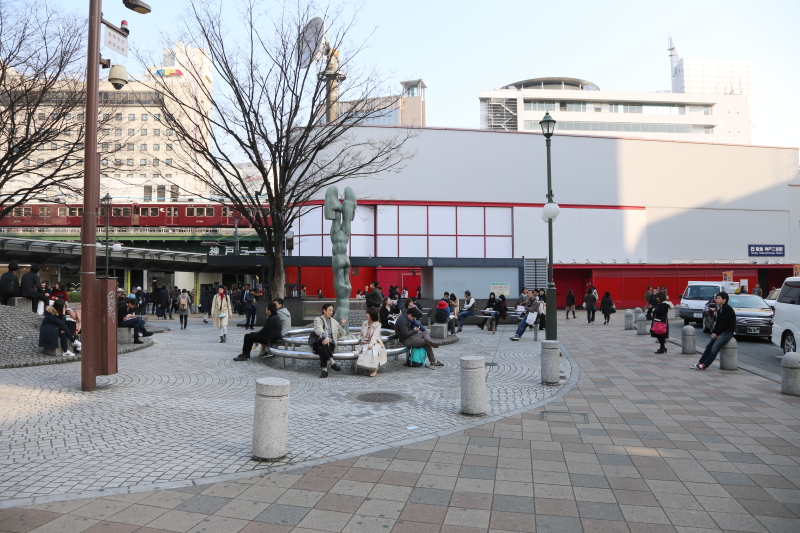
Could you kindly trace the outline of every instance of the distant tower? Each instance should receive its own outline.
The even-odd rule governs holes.
[[[671,36],[668,39],[668,48],[671,64],[671,80],[672,92],[683,92],[680,88],[676,87],[676,81],[679,64],[681,58],[676,46]]]

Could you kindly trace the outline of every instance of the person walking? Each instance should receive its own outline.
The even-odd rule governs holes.
[[[715,302],[717,306],[716,319],[712,330],[711,339],[707,345],[702,356],[697,364],[692,367],[699,370],[705,370],[713,363],[719,352],[730,340],[734,335],[736,323],[736,317],[735,312],[728,302],[730,298],[725,291],[721,291],[715,297]]]
[[[179,328],[183,330],[187,328],[188,322],[188,317],[190,313],[191,300],[186,289],[183,289],[178,297],[178,309],[177,313],[179,317],[181,328]]]
[[[250,285],[246,284],[240,295],[240,301],[244,308],[246,318],[245,323],[245,330],[255,330],[256,303],[255,298],[250,289]]]
[[[457,332],[461,332],[463,328],[463,323],[469,316],[473,316],[475,311],[476,305],[476,300],[471,297],[471,292],[468,290],[464,292],[464,297],[465,301],[463,310],[457,315],[459,323]]]
[[[203,322],[207,324],[208,322],[207,318],[211,317],[211,311],[212,299],[211,294],[208,288],[204,288],[201,294],[200,299],[200,309],[203,314]]]
[[[40,269],[38,264],[32,264],[29,272],[25,273],[22,277],[20,285],[20,292],[22,297],[29,298],[32,302],[32,312],[44,315],[45,306],[49,305],[49,298],[44,292],[38,273]]]
[[[20,282],[18,277],[16,274],[19,268],[17,263],[11,262],[8,266],[8,271],[0,276],[0,304],[7,305],[8,298],[17,297],[20,295]]]
[[[387,362],[387,353],[381,335],[381,322],[377,319],[379,318],[378,309],[371,307],[366,310],[366,320],[362,323],[361,330],[362,343],[361,346],[361,353],[366,353],[374,350],[378,350],[377,359],[378,368],[372,369],[367,375],[370,377],[376,377],[379,367]]]
[[[660,345],[659,349],[654,352],[657,354],[662,354],[667,353],[666,342],[669,336],[669,325],[668,316],[670,307],[666,302],[666,294],[662,291],[658,291],[655,296],[656,304],[652,311],[653,316],[650,330],[651,336],[656,338]]]
[[[320,378],[328,378],[328,367],[331,362],[330,367],[337,372],[341,370],[341,366],[333,360],[333,354],[336,349],[336,345],[339,339],[348,334],[344,328],[346,321],[342,319],[341,324],[332,318],[334,313],[334,305],[331,303],[324,303],[322,307],[322,314],[318,317],[314,319],[313,331],[309,339],[313,352],[319,356],[321,372]]]
[[[219,286],[218,291],[213,298],[211,310],[214,326],[218,328],[220,337],[220,343],[227,343],[227,327],[229,318],[232,314],[232,305],[229,297],[226,293],[225,286]]]
[[[166,320],[168,314],[170,321],[173,317],[172,303],[169,291],[167,290],[166,285],[162,285],[159,297],[159,302],[162,312],[162,317]]]
[[[266,347],[279,341],[282,337],[282,324],[276,303],[272,302],[267,305],[267,318],[264,326],[258,332],[248,333],[244,336],[244,339],[241,353],[232,360],[236,361],[246,361],[250,359],[250,353],[256,343],[262,344]]]
[[[587,319],[590,324],[594,322],[595,318],[597,299],[591,286],[587,291],[587,293],[584,298],[584,306],[587,313]]]
[[[576,299],[572,289],[570,289],[566,298],[566,317],[568,320],[571,311],[574,319],[576,318],[575,311],[575,303]]]
[[[604,325],[609,324],[611,314],[617,312],[615,307],[609,291],[606,291],[601,301],[600,309],[604,317]]]

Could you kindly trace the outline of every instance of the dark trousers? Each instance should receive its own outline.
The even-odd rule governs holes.
[[[134,340],[138,340],[140,335],[143,331],[143,327],[144,321],[140,319],[135,319],[131,319],[125,320],[119,323],[118,327],[123,327],[132,328],[134,331]]]
[[[185,327],[187,324],[188,326],[188,315],[179,315],[180,324]]]
[[[73,342],[74,344],[75,339],[72,333],[68,327],[63,330],[59,330],[59,335],[61,346],[63,351],[67,351],[69,346],[68,342]]]
[[[328,361],[332,359],[334,346],[333,343],[323,344],[323,339],[317,339],[312,346],[313,352],[319,356],[320,360],[320,366],[322,369],[326,369],[328,365]],[[249,333],[246,337],[250,335]]]
[[[242,349],[242,353],[247,354],[252,350],[254,344],[258,343],[266,346],[272,344],[272,342],[268,337],[254,333],[249,333],[244,336],[244,340]],[[318,352],[314,349],[315,353]]]
[[[22,294],[22,296],[31,299],[32,303],[32,312],[37,312],[38,302],[40,301],[44,302],[45,307],[49,304],[49,299],[46,295],[42,294],[32,294]]]
[[[595,319],[595,317],[596,309],[592,308],[593,309],[587,309],[587,318],[589,323],[593,323]]]
[[[604,314],[604,321],[607,323],[611,322],[610,321],[610,314]]]
[[[716,339],[711,339],[707,345],[701,358],[699,363],[708,367],[713,363],[716,358],[718,353],[729,341],[733,337],[733,333],[726,331],[718,335]]]
[[[246,319],[245,324],[245,329],[250,328],[255,328],[255,323],[256,309],[247,307],[245,310]]]
[[[544,314],[540,314],[539,317],[540,322],[539,323],[539,330],[545,330],[546,328],[546,315]]]

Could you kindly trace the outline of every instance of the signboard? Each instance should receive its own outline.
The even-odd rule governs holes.
[[[163,68],[157,70],[156,73],[160,76],[164,77],[177,76],[183,76],[183,72],[179,69],[171,68]]]
[[[506,296],[511,296],[510,291],[510,284],[506,282],[496,283],[498,282],[491,282],[490,285],[490,292],[494,292],[497,297],[502,294]]]
[[[128,42],[127,37],[121,35],[105,25],[103,27],[103,45],[107,48],[128,58]]]
[[[765,256],[776,256],[781,257],[785,256],[785,245],[766,245],[758,244],[754,245],[748,245],[748,254],[750,257]]]
[[[723,271],[723,281],[726,282],[732,282],[733,280],[733,271]]]

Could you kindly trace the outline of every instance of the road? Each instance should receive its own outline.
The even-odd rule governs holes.
[[[762,337],[747,337],[737,336],[739,362],[755,367],[775,375],[779,378],[781,370],[781,360],[783,353],[781,348]],[[699,325],[695,325],[697,349],[703,350],[710,339],[710,334],[704,333]],[[683,327],[683,320],[670,317],[672,327]],[[676,331],[677,335],[672,337],[676,340],[681,341],[681,335]]]

